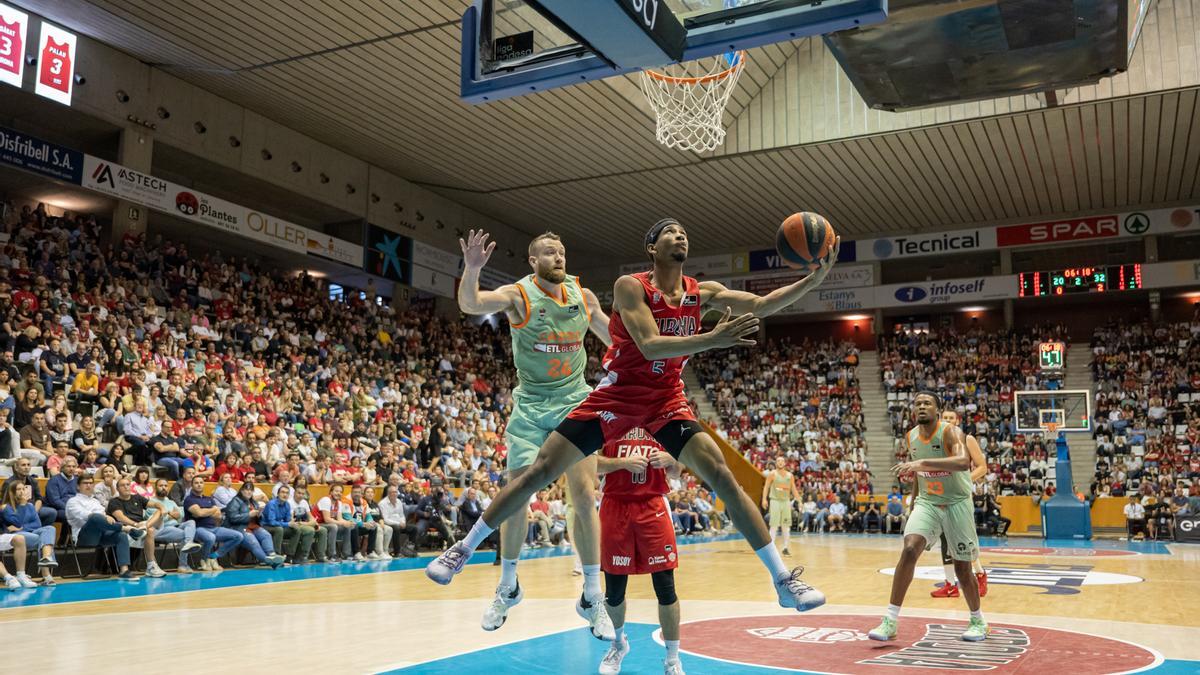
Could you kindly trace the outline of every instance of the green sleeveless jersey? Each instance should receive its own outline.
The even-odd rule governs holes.
[[[773,501],[790,501],[791,496],[790,481],[790,477],[787,473],[781,477],[777,471],[772,471],[770,476],[771,486],[769,494],[769,499]]]
[[[584,347],[584,339],[589,328],[590,315],[577,277],[568,276],[561,285],[562,295],[554,298],[544,290],[532,274],[516,282],[525,304],[525,319],[523,323],[511,325],[511,333],[514,361],[518,374],[519,392],[527,395],[548,396],[588,388],[585,378],[587,356]]]
[[[964,500],[969,500],[972,495],[972,486],[969,471],[940,471],[936,472],[917,472],[917,499],[939,506],[948,506]],[[939,420],[936,431],[928,441],[921,440],[920,427],[916,427],[908,432],[909,456],[910,460],[934,459],[947,457],[943,442],[943,438],[947,425]]]

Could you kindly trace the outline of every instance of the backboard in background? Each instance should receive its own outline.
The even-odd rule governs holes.
[[[886,0],[475,0],[462,17],[461,95],[464,102],[481,103],[685,61],[881,22],[887,17]]]
[[[1028,390],[1014,392],[1014,403],[1017,433],[1048,433],[1047,425],[1053,423],[1059,432],[1087,432],[1091,430],[1091,415],[1090,392],[1086,390]]]

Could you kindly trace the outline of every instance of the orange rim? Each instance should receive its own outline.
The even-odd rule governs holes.
[[[746,51],[737,51],[738,56],[737,63],[720,72],[700,77],[684,77],[672,76],[649,69],[643,71],[645,74],[654,79],[672,84],[706,84],[710,82],[726,78],[735,71],[744,66],[746,57]]]

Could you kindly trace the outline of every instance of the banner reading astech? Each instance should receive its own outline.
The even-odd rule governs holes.
[[[270,215],[90,155],[82,158],[83,170],[80,183],[83,187],[233,234],[301,254],[312,254],[362,268],[362,246],[327,235]]]

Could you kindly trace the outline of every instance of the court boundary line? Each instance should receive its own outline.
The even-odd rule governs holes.
[[[325,580],[334,578],[364,576],[374,574],[399,573],[424,570],[419,566],[405,569],[372,569],[352,568],[348,574],[331,574],[298,579],[267,580],[247,583],[234,583],[215,587],[172,590],[164,589],[153,590],[137,596],[114,594],[108,597],[23,604],[0,608],[0,623],[8,623],[5,614],[13,610],[72,605],[119,600],[132,600],[163,595],[177,595],[271,585]],[[114,577],[89,581],[84,580],[62,585],[53,589],[24,589],[37,591],[44,590],[54,591],[79,585],[108,582],[127,588],[135,584],[150,584],[161,580],[157,579],[147,582],[147,577],[140,577],[138,582],[121,581]],[[564,548],[541,555],[519,559],[524,563],[559,558],[574,554],[574,546],[569,550]],[[730,541],[744,538],[738,533],[722,533],[713,537],[680,545],[689,547],[721,541]],[[266,573],[275,571],[257,567],[224,570],[222,573]],[[363,561],[354,565],[389,564],[393,561]],[[467,563],[471,566],[490,565],[490,560]],[[165,579],[184,581],[185,575],[170,575]],[[404,560],[434,559],[432,555],[422,555],[415,559],[399,559]],[[197,578],[189,575],[185,579],[192,580]],[[328,566],[342,563],[323,563]],[[25,619],[11,619],[11,621],[20,621]],[[532,549],[539,552],[546,549]]]

